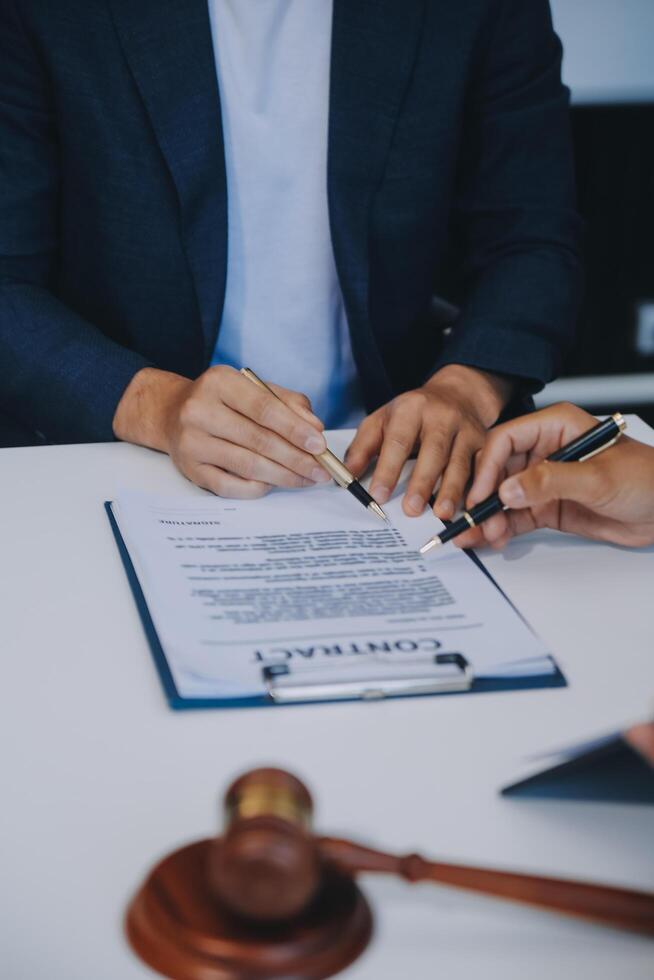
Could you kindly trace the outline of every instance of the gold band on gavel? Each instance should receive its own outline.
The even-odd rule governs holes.
[[[298,798],[289,788],[258,783],[254,783],[244,786],[239,795],[226,801],[226,820],[228,825],[239,819],[250,819],[263,816],[270,816],[279,818],[308,830],[311,825],[311,808]]]

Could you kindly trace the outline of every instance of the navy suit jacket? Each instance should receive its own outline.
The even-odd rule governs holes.
[[[207,368],[215,344],[225,289],[227,238],[227,195],[219,97],[206,0],[0,0],[0,415],[52,442],[111,440],[114,408],[135,372],[149,365],[194,377]],[[580,290],[579,221],[575,211],[567,93],[560,80],[560,50],[546,0],[334,0],[328,165],[328,194],[333,249],[368,410],[423,381],[440,365],[457,362],[518,377],[524,390],[535,390],[555,375],[573,330]],[[429,317],[431,296],[446,289],[461,305],[461,315],[447,340]]]

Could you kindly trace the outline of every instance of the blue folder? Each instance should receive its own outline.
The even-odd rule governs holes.
[[[111,502],[105,502],[105,508],[127,577],[164,691],[170,707],[176,710],[281,706],[265,694],[251,697],[217,698],[185,698],[179,693],[154,624],[137,575],[111,508]],[[551,674],[516,677],[489,677],[475,678],[465,692],[442,691],[437,694],[443,696],[453,693],[476,693],[527,690],[545,688],[557,688],[567,686],[566,678],[551,658],[555,669]],[[515,608],[474,552],[467,552],[468,556],[479,567],[511,605]],[[304,702],[292,702],[318,704],[319,700],[312,699]]]

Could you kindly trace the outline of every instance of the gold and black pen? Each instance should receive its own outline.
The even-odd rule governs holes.
[[[549,462],[580,462],[588,459],[615,444],[626,427],[626,421],[620,413],[614,413],[611,417],[599,423],[548,457]],[[446,543],[471,528],[477,526],[498,512],[508,509],[502,502],[497,491],[483,501],[463,513],[462,517],[448,525],[444,531],[430,539],[419,549],[421,554],[425,554],[434,548]]]
[[[314,455],[314,459],[324,468],[338,485],[347,490],[362,504],[370,511],[387,523],[391,523],[384,511],[347,468],[342,461],[328,449],[321,453]],[[252,371],[248,368],[241,368],[240,373],[253,383],[269,392],[274,397],[278,397],[275,392]]]

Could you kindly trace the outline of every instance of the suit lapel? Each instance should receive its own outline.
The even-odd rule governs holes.
[[[328,173],[328,189],[332,238],[338,273],[348,312],[355,357],[359,366],[367,403],[379,404],[395,394],[371,330],[368,300],[369,276],[369,218],[375,191],[381,181],[397,118],[417,54],[423,20],[424,0],[334,0],[331,73]]]
[[[368,403],[380,403],[393,392],[370,326],[368,299],[369,268],[368,227],[374,192],[381,179],[396,120],[411,74],[421,33],[424,0],[334,0],[331,67],[328,169],[328,185],[331,231],[336,262],[350,320],[355,357],[360,366]],[[227,257],[227,193],[220,103],[207,0],[109,0],[120,41],[178,194],[183,239],[197,294],[207,360],[214,346],[224,297]]]
[[[176,188],[180,206],[182,236],[196,291],[204,339],[205,362],[214,347],[224,297],[227,251],[227,194],[220,104],[212,42],[207,0],[109,0],[124,53],[146,108],[156,137]]]

